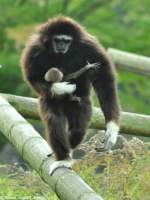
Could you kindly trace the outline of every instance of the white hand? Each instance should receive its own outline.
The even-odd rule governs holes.
[[[111,121],[109,122],[108,122],[106,126],[107,128],[105,138],[105,149],[110,150],[115,144],[116,143],[119,130],[119,127],[115,122]]]
[[[67,94],[72,94],[76,89],[76,84],[71,84],[68,82],[56,82],[58,83],[53,83],[51,88],[51,92],[53,96],[57,96]]]

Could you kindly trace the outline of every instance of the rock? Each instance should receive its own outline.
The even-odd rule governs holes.
[[[73,158],[76,159],[80,159],[86,155],[86,151],[83,149],[76,149],[73,153]]]
[[[20,157],[18,153],[13,146],[9,143],[7,143],[3,148],[1,151],[0,155],[1,154],[0,158],[1,156],[1,159],[4,163],[11,164],[17,163],[21,161],[22,163],[22,158]]]
[[[3,148],[1,151],[0,155],[0,159],[3,163],[8,164],[12,164],[17,167],[19,167],[25,170],[30,170],[30,169],[29,165],[25,162],[24,161],[22,158],[15,149],[10,143],[7,143]]]
[[[121,159],[126,159],[130,161],[132,161],[135,157],[136,159],[136,155],[143,154],[144,154],[146,148],[144,142],[140,140],[140,139],[136,137],[132,137],[128,140],[123,136],[122,135],[118,135],[118,138],[116,143],[112,149],[111,151],[105,151],[104,149],[104,145],[105,131],[97,131],[98,133],[96,134],[87,141],[86,141],[79,146],[75,151],[74,149],[73,158],[77,160],[91,157],[92,156],[104,157],[108,155],[106,154],[111,154],[115,156],[120,160]],[[97,171],[102,170],[99,168],[97,168]]]
[[[103,164],[103,165],[96,166],[98,167],[95,169],[95,172],[96,174],[103,173],[104,170],[107,166]]]
[[[113,146],[112,150],[118,149],[122,149],[126,146],[128,142],[127,142],[126,138],[121,135],[118,135],[117,141],[115,145]]]
[[[87,154],[92,153],[104,153],[104,145],[105,131],[98,131],[98,133],[96,134],[87,141],[79,146],[76,150],[74,150],[73,154],[73,158],[76,159],[80,159],[87,155]],[[117,142],[116,144],[113,148],[112,150],[121,149],[122,149],[127,145],[127,141],[123,136],[119,135],[118,136]]]
[[[129,146],[133,149],[134,149],[134,150],[136,154],[140,154],[145,152],[145,145],[143,141],[136,137],[133,137],[128,143]]]

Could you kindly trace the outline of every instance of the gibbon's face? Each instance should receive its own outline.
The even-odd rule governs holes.
[[[52,37],[52,43],[53,49],[55,53],[59,53],[66,54],[68,52],[73,40],[73,37],[69,35],[59,34],[55,35]]]

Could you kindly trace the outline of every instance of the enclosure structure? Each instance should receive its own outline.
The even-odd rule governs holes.
[[[148,115],[139,114],[135,113],[123,112],[121,114],[120,128],[120,132],[123,133],[140,136],[150,136],[150,116]],[[38,111],[38,102],[36,98],[33,98],[18,96],[7,94],[0,94],[2,96],[11,104],[17,109],[20,114],[26,118],[31,119],[40,120],[40,117]],[[91,122],[90,127],[94,129],[103,129],[105,128],[105,124],[104,117],[100,109],[101,108],[93,107],[93,113]]]
[[[136,73],[142,75],[146,76],[150,76],[150,58],[145,56],[138,55],[133,53],[126,52],[112,48],[108,48],[108,53],[112,59],[118,69],[124,70]]]
[[[102,200],[102,198],[91,189],[73,170],[63,167],[58,168],[54,171],[52,175],[49,174],[49,170],[51,165],[54,161],[53,155],[51,150],[47,143],[23,117],[2,97],[0,95],[0,129],[4,136],[8,138],[8,140],[12,143],[23,158],[23,159],[29,163],[31,167],[37,171],[42,179],[50,186],[52,190],[56,193],[60,200]]]

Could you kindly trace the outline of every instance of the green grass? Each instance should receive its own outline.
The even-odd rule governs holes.
[[[133,158],[129,155],[133,153],[129,152],[125,154],[121,154],[102,156],[95,156],[91,155],[86,159],[75,165],[75,168],[78,172],[81,177],[96,191],[105,199],[110,200],[139,200],[143,199],[145,200],[149,200],[150,188],[150,155],[147,151],[143,155],[139,155]],[[103,165],[105,167],[103,173],[95,173],[97,169],[103,169]]]
[[[26,172],[17,172],[17,170],[12,173],[11,171],[6,173],[5,172],[9,166],[7,166],[1,165],[0,168],[1,173],[0,174],[0,200],[1,198],[12,199],[17,199],[15,200],[22,199],[36,199],[36,197],[40,200],[57,200],[56,195],[51,191],[47,185],[43,183],[43,182],[38,176],[35,172],[30,173],[30,172],[24,173]],[[3,175],[1,174],[3,171]]]
[[[98,193],[106,200],[149,200],[150,188],[150,156],[149,145],[148,148],[141,146],[137,146],[136,149],[129,148],[125,148],[121,151],[117,152],[113,154],[97,154],[89,153],[87,157],[82,160],[77,162],[74,166],[75,171]],[[0,165],[0,197],[16,198],[16,200],[23,198],[32,199],[38,196],[40,200],[57,200],[56,196],[50,189],[39,177],[36,172],[24,172],[17,168],[10,167],[9,165]]]

